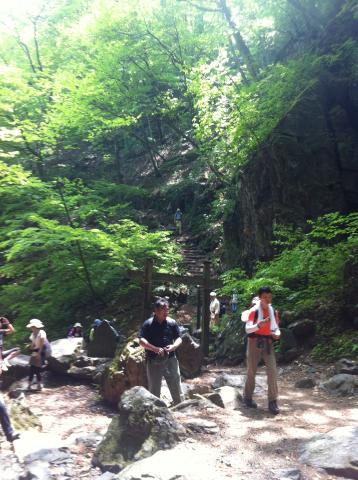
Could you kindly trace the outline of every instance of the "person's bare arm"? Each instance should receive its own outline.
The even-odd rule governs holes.
[[[182,341],[181,337],[178,337],[174,342],[174,343],[165,347],[165,351],[168,353],[175,351],[182,343]]]
[[[0,330],[1,332],[6,334],[7,335],[8,335],[14,332],[14,328],[10,322],[7,326],[7,328],[3,328],[5,329]]]

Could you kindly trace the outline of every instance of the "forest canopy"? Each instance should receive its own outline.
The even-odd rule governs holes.
[[[178,271],[180,260],[178,249],[167,231],[173,211],[179,206],[185,210],[187,229],[219,265],[223,251],[223,222],[233,211],[242,170],[258,150],[266,151],[268,161],[272,160],[269,141],[270,134],[300,98],[323,77],[344,75],[356,81],[358,77],[358,47],[352,39],[324,46],[326,28],[335,17],[346,13],[358,19],[358,5],[351,0],[54,0],[2,0],[0,7],[0,237],[0,308],[11,317],[18,317],[22,323],[34,315],[48,319],[54,332],[62,331],[61,320],[67,321],[83,309],[99,309],[116,301],[136,286],[126,280],[127,268],[140,269],[146,256],[156,259],[155,268],[173,272]],[[356,232],[334,247],[330,244],[318,245],[308,227],[294,244],[284,246],[270,265],[256,264],[251,270],[258,274],[251,280],[240,269],[227,273],[225,279],[227,290],[238,286],[246,299],[255,284],[264,278],[295,301],[289,277],[293,276],[304,293],[300,303],[312,306],[312,297],[334,286],[344,270],[345,259],[351,255]],[[327,266],[327,276],[321,286],[308,265],[315,263],[314,257],[328,254],[336,259]],[[308,264],[301,265],[306,248],[310,252]],[[300,266],[290,272],[290,267],[296,260]]]

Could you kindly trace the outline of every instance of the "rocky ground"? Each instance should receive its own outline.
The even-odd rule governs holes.
[[[326,367],[296,363],[279,369],[280,399],[281,414],[275,418],[267,412],[264,390],[265,381],[263,370],[259,372],[257,401],[260,407],[256,410],[247,409],[240,403],[233,404],[224,409],[211,404],[195,405],[195,401],[183,409],[173,411],[174,418],[186,427],[187,433],[183,440],[171,451],[158,452],[154,457],[155,468],[172,473],[173,477],[149,476],[154,464],[149,462],[137,467],[148,470],[149,479],[170,478],[197,480],[223,479],[228,478],[251,480],[291,479],[324,480],[340,478],[323,470],[302,465],[299,458],[302,444],[317,433],[325,433],[335,428],[350,425],[358,425],[358,410],[355,396],[336,397],[329,394],[316,385],[330,373]],[[99,469],[92,467],[91,462],[96,447],[106,431],[115,412],[100,402],[97,392],[92,386],[79,384],[66,378],[66,384],[48,375],[44,390],[40,393],[26,394],[25,401],[34,415],[41,421],[42,432],[35,428],[22,434],[22,438],[14,443],[14,451],[1,436],[0,464],[1,462],[1,480],[16,480],[28,478],[64,480],[70,478],[82,479],[113,478],[109,471],[102,476]],[[188,388],[203,392],[212,388],[213,383],[230,385],[231,381],[242,383],[243,368],[224,368],[213,365],[207,367],[201,376],[187,382]],[[295,382],[309,377],[316,386],[309,388],[295,388]],[[145,478],[131,473],[132,476],[117,478]],[[25,467],[31,474],[24,475]]]

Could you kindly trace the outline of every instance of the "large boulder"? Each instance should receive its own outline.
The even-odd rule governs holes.
[[[138,338],[128,342],[121,351],[118,352],[115,358],[112,362],[106,369],[101,381],[101,394],[104,399],[110,403],[117,405],[123,393],[132,387],[137,386],[147,386],[147,381],[145,359],[145,351],[139,344]]]
[[[231,409],[233,410],[239,408],[242,402],[242,395],[239,390],[240,389],[230,386],[225,385],[217,389],[213,392],[205,395],[205,397],[211,401],[216,405],[222,408]]]
[[[280,363],[287,363],[295,359],[299,356],[299,352],[297,346],[297,341],[295,336],[291,330],[287,328],[281,328],[281,334],[279,346],[279,350],[277,354],[277,361]]]
[[[187,378],[193,378],[199,375],[201,370],[202,363],[203,357],[202,351],[200,346],[188,333],[184,333],[181,338],[182,338],[182,344],[177,351],[177,355],[182,375]]]
[[[94,329],[93,338],[87,345],[87,352],[89,356],[96,357],[106,357],[113,358],[116,352],[118,344],[118,335],[107,321],[103,321],[99,326]]]
[[[236,318],[232,318],[226,325],[223,330],[219,335],[216,341],[215,349],[216,353],[216,359],[226,365],[237,365],[245,359],[246,349],[246,336],[244,323]]]
[[[97,448],[93,458],[93,464],[102,470],[117,473],[131,463],[153,455],[156,451],[171,448],[178,442],[184,430],[175,420],[163,401],[154,396],[143,387],[133,387],[132,389],[124,393],[118,407],[120,412],[112,421],[104,438]]]
[[[159,451],[152,456],[135,463],[127,467],[112,479],[121,480],[205,480],[212,479],[216,467],[217,457],[211,453],[212,446],[203,446],[198,455],[197,451],[190,449],[185,445],[178,444],[177,446],[170,450]]]
[[[81,380],[85,380],[100,384],[102,380],[106,367],[110,364],[111,360],[107,358],[102,358],[88,357],[84,355],[75,358],[73,363],[67,372],[68,375],[76,379]]]
[[[343,358],[336,362],[335,366],[335,370],[337,374],[341,374],[339,373],[346,374],[357,375],[358,373],[358,362],[352,360],[346,359]]]
[[[1,378],[1,389],[4,390],[8,389],[10,385],[16,381],[21,379],[27,376],[29,372],[29,362],[30,356],[20,354],[12,359],[10,361],[11,367],[7,371],[2,373]]]
[[[246,375],[239,375],[229,374],[223,373],[218,376],[213,383],[212,386],[215,389],[217,389],[224,386],[228,386],[237,388],[242,390],[244,388],[246,380]],[[257,374],[255,380],[255,394],[261,394],[267,389],[267,384],[266,377],[260,374]]]
[[[48,360],[48,364],[50,369],[54,372],[60,374],[66,374],[70,368],[72,363],[75,361],[77,352],[82,348],[83,338],[63,338],[51,342],[51,355]]]
[[[358,382],[354,375],[347,374],[339,374],[335,375],[326,381],[322,382],[320,386],[331,394],[337,396],[345,396],[354,394],[355,390],[358,386]]]
[[[358,426],[344,426],[332,430],[327,433],[318,435],[312,438],[303,445],[301,451],[300,461],[313,467],[325,469],[328,473],[352,479],[358,479]]]
[[[315,322],[309,319],[303,319],[294,322],[288,325],[288,329],[290,329],[295,336],[297,338],[301,340],[302,338],[307,337],[315,333],[316,326]]]

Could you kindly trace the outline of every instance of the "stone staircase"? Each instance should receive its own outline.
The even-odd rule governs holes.
[[[176,238],[176,241],[180,248],[181,252],[183,256],[183,263],[185,270],[185,274],[190,276],[199,275],[199,276],[203,275],[203,268],[204,260],[206,260],[206,256],[198,247],[193,244],[189,236],[182,235],[182,236]]]

